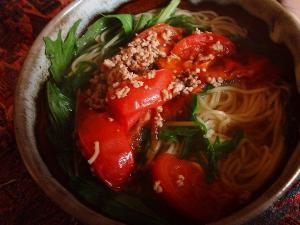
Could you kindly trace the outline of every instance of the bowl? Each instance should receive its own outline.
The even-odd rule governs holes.
[[[74,195],[53,175],[40,151],[42,147],[38,146],[35,129],[38,118],[37,100],[40,92],[48,76],[48,68],[49,64],[44,54],[45,50],[44,46],[43,37],[49,36],[53,39],[61,28],[64,34],[78,18],[83,19],[78,30],[81,31],[96,17],[102,13],[111,12],[127,1],[121,0],[77,0],[73,2],[61,12],[47,25],[37,38],[33,45],[23,66],[18,82],[15,94],[15,111],[14,118],[15,132],[18,148],[24,163],[27,169],[33,178],[40,186],[48,196],[52,199],[64,210],[86,224],[116,225],[121,223],[104,216],[83,203]],[[258,1],[246,0],[215,0],[218,4],[225,5],[230,3],[238,5],[252,15],[262,20],[268,27],[270,36],[273,41],[277,43],[282,43],[286,45],[293,56],[296,81],[296,87],[300,92],[300,25],[293,16],[282,7],[277,1],[271,0],[262,0]],[[278,175],[276,180],[259,196],[245,207],[218,221],[212,224],[240,224],[248,221],[261,213],[266,209],[288,189],[300,174],[300,147],[299,140],[297,140],[298,144],[287,158],[284,167]],[[154,1],[153,5],[161,6],[161,1]],[[190,0],[195,4],[203,1],[200,0]]]

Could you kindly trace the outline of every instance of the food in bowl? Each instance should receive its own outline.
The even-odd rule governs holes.
[[[201,223],[214,221],[229,214],[251,200],[269,179],[278,166],[284,154],[284,140],[285,108],[290,90],[289,85],[282,77],[284,70],[262,54],[256,53],[249,45],[252,41],[247,36],[247,30],[238,24],[233,18],[221,16],[212,11],[192,12],[176,8],[180,1],[174,0],[165,9],[136,15],[122,14],[103,16],[88,27],[86,32],[77,39],[76,31],[80,21],[75,23],[63,41],[60,32],[56,40],[45,37],[46,54],[51,63],[49,70],[50,77],[46,84],[49,122],[48,135],[51,142],[59,151],[60,163],[67,175],[72,189],[82,198],[108,216],[130,223],[174,224],[173,212],[179,214],[178,221],[185,220]],[[244,41],[248,41],[248,45],[243,45]]]

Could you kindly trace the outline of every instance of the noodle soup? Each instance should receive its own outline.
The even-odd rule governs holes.
[[[73,25],[65,40],[45,38],[46,54],[51,63],[49,80],[46,85],[49,125],[47,130],[51,144],[56,147],[61,164],[71,188],[84,200],[106,215],[130,223],[164,224],[205,223],[218,220],[248,203],[260,193],[280,167],[286,153],[284,127],[287,122],[286,111],[288,100],[293,93],[289,80],[285,77],[284,62],[274,61],[269,49],[279,52],[283,49],[262,38],[267,54],[255,50],[264,50],[255,38],[247,20],[240,21],[231,16],[220,13],[220,9],[210,6],[196,12],[176,8],[178,1],[172,1],[164,10],[154,10],[135,15],[125,14],[116,14],[102,17],[91,24],[85,33],[77,38],[75,34],[79,22]]]

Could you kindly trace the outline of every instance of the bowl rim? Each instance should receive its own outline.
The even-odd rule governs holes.
[[[119,225],[124,223],[113,220],[90,208],[80,201],[52,176],[46,165],[41,157],[38,153],[35,137],[30,124],[35,119],[35,105],[30,104],[33,108],[26,107],[25,102],[34,104],[35,94],[24,95],[24,89],[30,88],[33,84],[28,81],[29,74],[33,72],[30,68],[34,59],[34,52],[40,50],[43,42],[43,37],[48,36],[55,26],[65,19],[69,13],[81,6],[84,0],[75,0],[66,7],[57,15],[51,20],[38,36],[31,48],[25,61],[17,83],[15,94],[14,113],[14,125],[15,135],[19,152],[26,168],[34,180],[51,199],[55,202],[66,212],[71,215],[88,224]],[[213,224],[217,225],[226,224],[238,224],[247,222],[264,211],[290,187],[300,174],[300,142],[290,157],[280,176],[277,179],[264,193],[245,207],[222,219]],[[280,19],[287,21],[294,26],[297,31],[296,33],[300,39],[300,26],[294,18],[278,3],[271,0],[262,0],[259,4],[272,5],[275,14],[278,13],[283,16],[273,22],[274,27],[277,21],[282,22]],[[295,46],[287,42],[290,39],[284,39],[273,26],[274,40],[283,41],[294,55],[296,76],[298,78],[300,77],[300,49],[300,45]],[[262,19],[266,22],[270,22],[268,18],[256,13],[250,0],[244,0],[248,6],[246,8],[241,5],[243,0],[213,0],[221,4],[231,3],[240,5],[251,14]],[[127,0],[117,1],[110,1],[118,6]],[[298,91],[300,89],[300,79],[297,80]],[[98,4],[101,2],[110,2],[105,0],[98,0]],[[260,203],[259,208],[254,203]]]

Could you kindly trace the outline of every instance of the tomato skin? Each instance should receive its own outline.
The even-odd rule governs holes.
[[[272,82],[277,79],[280,73],[280,69],[273,65],[271,63],[269,60],[262,56],[251,54],[244,54],[240,56],[230,57],[225,57],[217,60],[215,64],[210,67],[206,72],[202,72],[198,74],[201,80],[206,81],[208,77],[213,78],[217,78],[215,79],[221,78],[224,80],[247,79],[248,84]]]
[[[234,54],[236,50],[234,43],[224,36],[215,33],[207,32],[197,33],[188,36],[182,39],[176,43],[171,51],[171,56],[166,59],[162,58],[158,59],[158,66],[161,68],[167,68],[179,73],[183,71],[194,71],[198,68],[203,69],[207,69],[214,62],[215,58],[229,55]],[[218,47],[213,47],[217,44]]]
[[[182,38],[182,34],[184,30],[181,28],[174,27],[164,23],[159,23],[143,31],[137,35],[135,39],[137,38],[146,39],[152,31],[157,33],[157,39],[160,43],[160,45],[159,49],[168,55],[173,46],[176,42]],[[163,34],[166,30],[167,30],[171,31],[173,35],[171,37],[168,41],[164,39]]]
[[[140,111],[134,112],[130,114],[123,116],[125,117],[118,116],[116,117],[121,126],[127,131],[131,129],[140,119],[141,118],[145,115],[147,111],[146,110],[142,110]]]
[[[115,190],[121,189],[127,182],[134,168],[135,164],[129,138],[127,136],[122,126],[116,121],[110,121],[108,112],[97,112],[93,110],[89,110],[83,103],[79,103],[77,108],[76,125],[76,131],[80,148],[83,154],[88,161],[94,154],[94,144],[97,140],[100,145],[100,152],[96,160],[92,163],[91,167],[97,176],[101,178],[106,185]]]
[[[192,219],[199,221],[206,222],[215,220],[225,215],[233,209],[234,199],[218,182],[211,183],[209,184],[205,182],[204,173],[201,167],[197,164],[193,162],[185,160],[179,160],[173,155],[166,153],[164,153],[159,155],[153,163],[152,168],[153,179],[154,183],[159,182],[162,188],[162,192],[158,194],[180,213]],[[179,183],[178,185],[181,175],[183,177],[181,186]]]
[[[113,114],[118,121],[121,121],[136,113],[162,105],[165,101],[163,99],[161,92],[162,90],[167,88],[173,79],[173,73],[169,70],[164,69],[155,71],[155,77],[151,79],[143,78],[138,81],[143,81],[144,85],[138,88],[134,88],[130,81],[123,82],[117,89],[127,86],[131,89],[130,90],[126,97],[120,98],[116,98],[112,99],[113,94],[114,96],[115,89],[110,90],[108,93],[108,103],[109,109]],[[146,90],[145,86],[149,86]],[[131,122],[127,124],[132,124]]]
[[[201,33],[196,33],[184,38],[177,43],[172,50],[171,53],[176,55],[183,60],[194,59],[200,54],[204,56],[211,54],[214,56],[222,56],[229,55],[235,52],[235,46],[229,39],[224,36],[220,35],[216,33],[208,32]],[[213,49],[213,45],[218,42],[223,46],[218,50],[214,48]]]
[[[191,109],[192,95],[179,95],[174,98],[162,106],[163,108],[163,110],[161,114],[162,118],[167,121],[170,120],[185,119],[189,119],[191,118],[187,118],[191,115]]]

